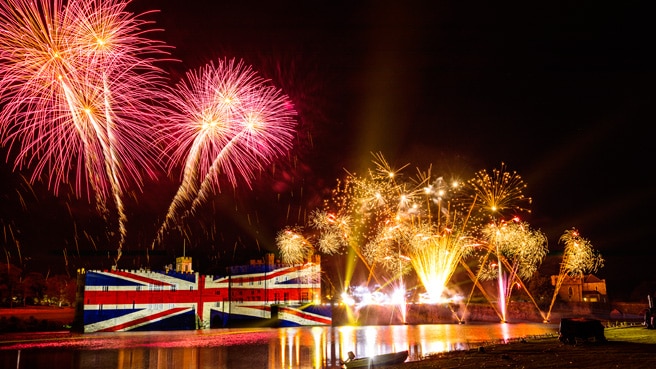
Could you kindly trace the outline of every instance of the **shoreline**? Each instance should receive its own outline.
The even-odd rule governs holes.
[[[75,309],[71,307],[28,306],[28,307],[0,308],[0,333],[19,332],[33,332],[56,331],[70,328],[74,320],[75,313]]]
[[[557,336],[528,338],[513,340],[509,343],[501,343],[481,346],[470,350],[452,351],[428,356],[422,360],[383,367],[387,369],[448,369],[457,368],[466,369],[527,368],[536,369],[559,368],[588,368],[592,369],[607,368],[656,368],[656,330],[649,330],[642,326],[605,328],[607,342],[579,341],[574,345],[567,345],[560,342]]]
[[[556,334],[514,338],[508,341],[501,340],[477,345],[468,350],[452,351],[430,354],[420,360],[382,367],[389,369],[443,369],[460,368],[464,369],[525,368],[543,369],[564,367],[589,369],[610,368],[656,368],[656,330],[646,328],[643,324],[631,323],[617,323],[612,326],[607,326],[604,331],[607,342],[579,341],[574,345],[566,345],[560,342]],[[51,319],[57,316],[66,320],[65,316],[73,317],[73,308],[56,308],[48,307],[33,309],[28,308],[0,309],[0,318],[7,319],[12,316],[20,315],[22,319],[43,319],[46,314]]]

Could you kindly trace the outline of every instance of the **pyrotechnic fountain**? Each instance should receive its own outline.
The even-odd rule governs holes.
[[[443,302],[445,299],[445,289],[453,273],[463,257],[469,252],[468,238],[450,233],[439,234],[431,233],[430,228],[425,231],[416,233],[410,241],[410,250],[409,254],[414,268],[426,291],[424,298],[424,302]]]

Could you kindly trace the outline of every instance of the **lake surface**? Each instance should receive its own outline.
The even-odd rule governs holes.
[[[457,324],[323,327],[218,329],[191,331],[157,332],[122,332],[83,334],[64,332],[0,334],[0,367],[22,369],[46,368],[50,369],[69,368],[121,369],[164,368],[199,369],[203,368],[256,369],[264,368],[275,369],[301,369],[338,368],[341,359],[347,357],[347,352],[352,351],[359,357],[409,350],[409,361],[418,360],[425,355],[455,350],[464,350],[491,342],[495,343],[528,337],[557,334],[557,325],[539,323]]]

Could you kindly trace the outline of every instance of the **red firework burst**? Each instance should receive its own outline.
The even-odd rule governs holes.
[[[165,221],[158,235],[159,240],[170,222],[177,218],[182,210],[192,211],[210,195],[219,191],[222,175],[235,187],[241,179],[249,186],[256,173],[278,156],[283,155],[291,148],[296,124],[296,113],[288,97],[259,76],[248,66],[233,60],[221,60],[216,64],[209,64],[202,68],[187,73],[187,78],[171,90],[171,102],[176,113],[171,114],[166,123],[164,140],[171,155],[168,162],[170,170],[183,167],[181,185],[171,204]]]
[[[88,185],[94,190],[101,206],[113,192],[120,191],[131,183],[141,184],[143,169],[152,168],[154,155],[147,151],[152,122],[161,115],[156,101],[164,84],[163,73],[154,63],[167,55],[163,43],[145,38],[147,22],[125,10],[130,1],[112,0],[85,0],[65,2],[61,0],[9,0],[0,4],[0,99],[3,106],[0,116],[0,140],[16,152],[15,167],[33,167],[32,180],[45,177],[56,193],[61,183],[73,182],[79,196]]]

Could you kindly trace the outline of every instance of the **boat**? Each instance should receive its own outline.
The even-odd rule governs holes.
[[[353,359],[348,361],[343,364],[343,368],[349,369],[358,368],[371,368],[376,366],[400,364],[406,361],[408,354],[408,350],[398,352],[383,354],[370,357],[358,358]]]

